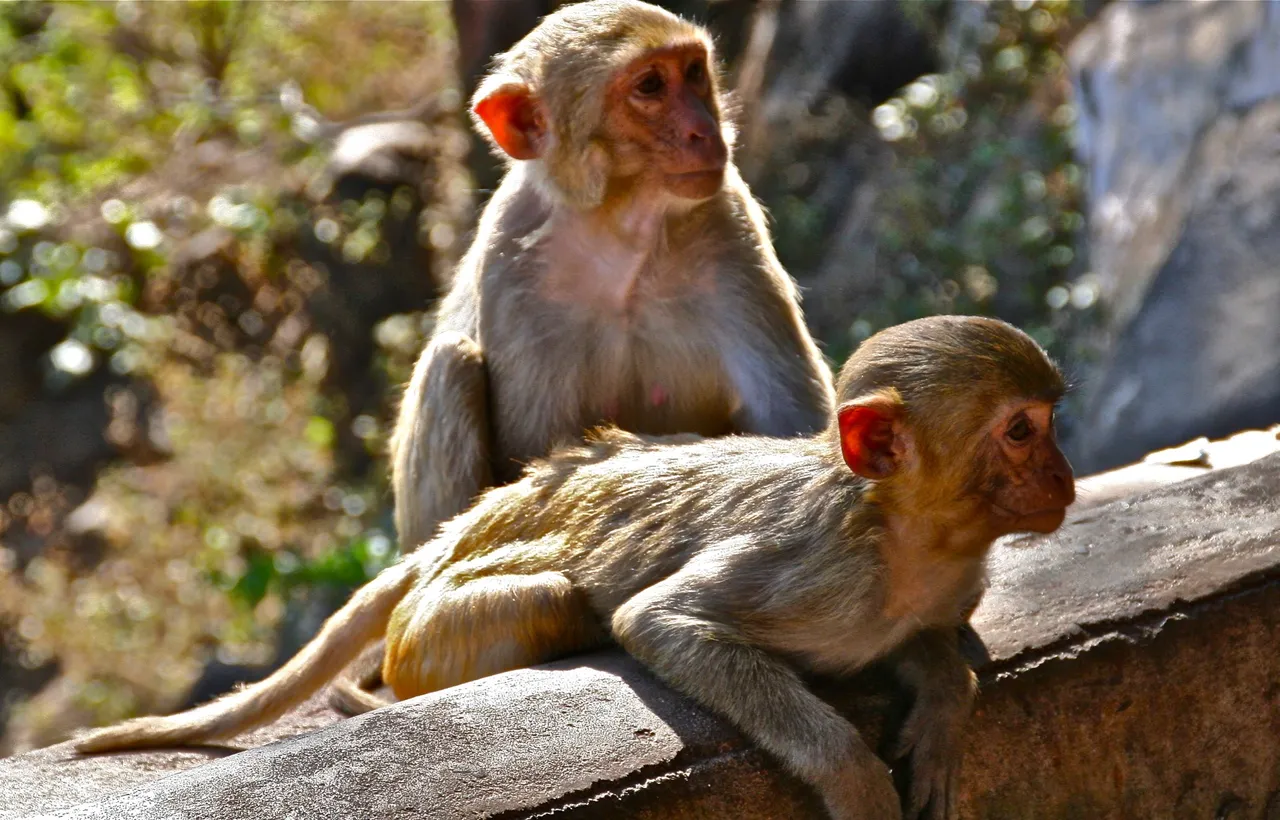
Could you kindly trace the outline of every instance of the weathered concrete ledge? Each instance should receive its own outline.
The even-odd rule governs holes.
[[[1280,454],[1226,469],[1198,454],[1189,480],[1099,503],[1100,490],[1053,537],[1009,539],[991,559],[992,588],[973,620],[988,655],[979,665],[984,685],[966,753],[961,810],[962,817],[1280,819],[1280,464]],[[78,758],[64,744],[0,763],[0,818],[37,817],[152,818],[534,818],[769,818],[821,816],[809,792],[728,727],[666,689],[621,653],[607,652],[488,679],[340,722],[315,699],[276,727],[238,739],[242,753],[196,750]],[[873,674],[851,684],[822,683],[873,739],[902,713],[903,696]],[[1180,455],[1128,481],[1112,474],[1099,488],[1150,486],[1188,459]],[[1273,430],[1254,442],[1253,454],[1276,448]]]

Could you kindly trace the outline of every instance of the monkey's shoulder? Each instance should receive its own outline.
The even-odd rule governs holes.
[[[658,435],[637,434],[612,424],[607,424],[587,429],[581,442],[562,444],[553,448],[547,457],[534,460],[529,467],[530,472],[567,465],[595,463],[615,458],[626,453],[663,451],[667,449],[705,444],[713,440],[693,433]]]
[[[562,446],[553,450],[550,459],[572,458],[588,451],[600,457],[608,457],[624,451],[668,453],[675,457],[696,457],[699,452],[707,457],[736,456],[747,459],[765,459],[809,457],[823,449],[823,444],[808,437],[787,438],[749,434],[739,434],[711,437],[691,433],[659,434],[637,433],[609,424],[595,427],[587,431],[581,443]]]
[[[585,435],[585,440],[588,445],[596,444],[617,449],[687,445],[700,443],[708,440],[706,437],[692,433],[682,433],[662,435],[653,435],[637,433],[625,430],[615,425],[604,425],[590,429]]]
[[[766,493],[781,484],[800,486],[833,474],[824,443],[814,438],[787,439],[753,435],[735,435],[707,438],[692,434],[654,436],[637,434],[611,426],[593,429],[582,442],[554,449],[548,457],[530,462],[524,478],[531,485],[542,489],[561,488],[566,492],[607,487],[636,497],[686,493],[714,504],[724,504],[726,494],[749,499],[755,492]]]

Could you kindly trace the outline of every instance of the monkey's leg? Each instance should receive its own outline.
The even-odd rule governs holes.
[[[467,508],[477,495],[492,484],[489,450],[487,378],[481,348],[465,334],[444,331],[431,340],[419,358],[402,401],[391,444],[395,520],[402,553],[411,553],[433,536],[439,524]],[[352,664],[348,675],[335,681],[330,692],[330,705],[347,715],[358,714],[381,706],[381,700],[368,692],[380,685],[384,648],[381,642],[369,648]]]
[[[444,331],[433,338],[419,358],[402,401],[391,444],[393,486],[396,524],[402,552],[411,552],[434,536],[439,524],[465,510],[482,490],[492,485],[489,431],[487,378],[481,348],[465,334]]]
[[[385,642],[379,641],[364,652],[348,669],[349,677],[339,676],[330,684],[329,701],[331,707],[348,716],[356,716],[392,703],[372,691],[380,686],[382,681],[381,668],[382,660],[385,653]]]
[[[958,629],[931,629],[920,634],[900,650],[896,659],[896,672],[915,692],[915,700],[894,746],[893,759],[909,759],[909,785],[907,789],[907,817],[931,820],[950,820],[956,816],[957,783],[963,733],[976,697],[976,678],[960,654]]]
[[[837,820],[890,820],[901,817],[901,807],[887,766],[870,750],[854,726],[811,692],[784,661],[752,645],[732,627],[699,614],[714,607],[688,606],[699,598],[691,590],[706,592],[706,580],[685,570],[631,598],[613,614],[612,628],[615,639],[667,683],[734,723],[749,737],[819,791],[831,816]]]
[[[464,579],[450,572],[405,599],[393,616],[388,631],[383,676],[400,700],[545,661],[602,644],[608,638],[582,592],[560,573],[550,571],[529,575],[497,575]]]

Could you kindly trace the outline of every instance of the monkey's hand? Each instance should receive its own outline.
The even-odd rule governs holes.
[[[821,795],[832,820],[899,820],[903,816],[899,797],[888,768],[881,760],[864,748],[864,754],[854,754],[828,777],[815,779],[815,785]]]
[[[930,658],[931,674],[919,682],[915,702],[894,745],[891,756],[894,761],[905,760],[909,766],[905,816],[911,820],[952,820],[956,815],[957,779],[964,730],[976,695],[976,680],[970,669],[956,656],[948,656],[948,663],[939,663],[938,655]]]

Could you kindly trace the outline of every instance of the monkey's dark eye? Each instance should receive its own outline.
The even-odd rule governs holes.
[[[1006,437],[1010,440],[1016,443],[1024,443],[1031,437],[1034,431],[1025,416],[1020,416],[1012,423],[1006,431]]]
[[[685,76],[686,81],[692,84],[696,84],[702,81],[706,75],[705,68],[702,62],[696,61],[687,68]]]
[[[636,91],[642,95],[647,96],[655,96],[661,93],[665,87],[665,83],[661,75],[656,72],[652,72],[645,75],[636,85]]]

